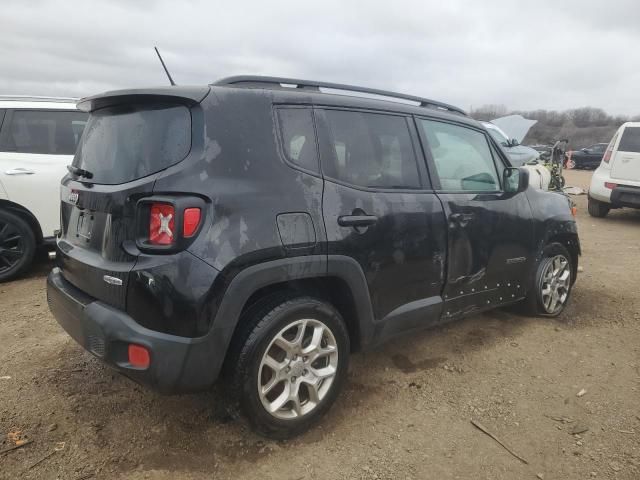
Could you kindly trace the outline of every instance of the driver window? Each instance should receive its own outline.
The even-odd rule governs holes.
[[[367,188],[404,189],[413,189],[421,187],[416,158],[406,118],[402,116],[339,110],[325,110],[324,114],[329,128],[332,157],[323,161],[323,170],[327,176],[346,183]]]
[[[497,191],[501,187],[489,144],[483,133],[464,127],[452,124],[428,120],[420,120],[421,127],[426,137],[441,185],[441,190],[454,191]]]

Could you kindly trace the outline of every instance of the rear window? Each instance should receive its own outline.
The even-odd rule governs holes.
[[[618,148],[619,151],[630,152],[635,152],[640,153],[640,127],[626,127],[623,132]]]
[[[0,151],[37,154],[73,155],[80,139],[87,120],[87,113],[75,111],[35,110],[14,110],[7,115],[2,130],[0,138]]]
[[[93,174],[91,182],[101,184],[120,184],[153,174],[181,161],[187,156],[191,147],[191,116],[187,107],[175,105],[159,104],[155,105],[133,105],[109,107],[92,112],[74,160],[74,166],[84,169]]]

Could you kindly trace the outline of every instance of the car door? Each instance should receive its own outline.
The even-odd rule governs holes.
[[[606,145],[597,144],[590,146],[587,150],[587,159],[586,166],[590,167],[594,167],[598,166],[602,159]]]
[[[315,109],[324,181],[323,214],[326,227],[329,257],[336,256],[349,257],[357,262],[366,278],[379,338],[437,322],[440,317],[442,302],[441,294],[446,257],[446,226],[442,205],[430,186],[421,154],[413,121],[408,116],[366,111],[346,110],[328,107]]]
[[[6,114],[0,135],[0,179],[8,199],[28,209],[39,221],[44,237],[53,236],[55,230],[59,228],[59,202],[60,180],[66,173],[66,166],[71,163],[76,146],[87,118],[87,114],[73,110],[33,110],[9,109]]]
[[[0,178],[0,199],[6,199],[8,198],[5,190],[3,185],[1,175]],[[5,111],[4,109],[0,109],[0,137],[2,133],[2,128],[3,122],[5,115]]]
[[[470,312],[508,303],[524,297],[524,283],[534,259],[534,250],[532,213],[525,193],[505,193],[500,185],[505,163],[497,148],[483,130],[472,126],[419,117],[417,124],[426,152],[429,169],[434,187],[443,204],[448,223],[448,251],[447,280],[444,289],[444,319],[451,319]]]

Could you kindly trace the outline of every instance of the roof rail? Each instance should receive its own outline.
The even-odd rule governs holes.
[[[278,77],[243,75],[227,77],[216,81],[211,85],[221,86],[235,85],[249,87],[263,87],[276,86],[282,88],[287,88],[284,86],[296,86],[292,88],[320,91],[323,88],[346,91],[356,92],[411,101],[417,103],[422,107],[431,108],[453,112],[467,116],[465,111],[455,106],[421,97],[383,90],[357,86],[326,82],[315,81]]]
[[[59,97],[37,96],[13,95],[0,95],[0,101],[24,101],[43,102],[66,103],[74,103],[78,101],[78,98],[66,97]]]

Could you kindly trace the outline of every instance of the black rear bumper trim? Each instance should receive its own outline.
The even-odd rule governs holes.
[[[54,268],[47,280],[47,295],[49,306],[57,321],[67,333],[83,347],[112,367],[139,383],[146,384],[163,393],[174,393],[206,390],[214,383],[222,360],[216,355],[223,355],[224,351],[217,354],[210,335],[196,338],[180,337],[150,330],[141,326],[125,313],[92,298],[65,280],[59,268]],[[149,368],[142,370],[128,364],[127,350],[130,343],[141,345],[150,350],[151,364]]]

